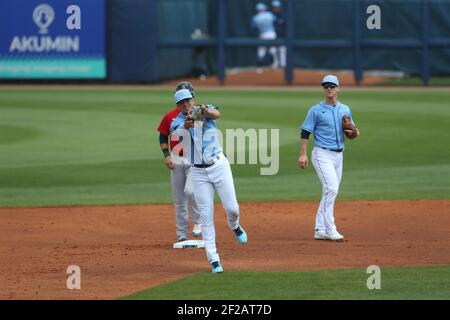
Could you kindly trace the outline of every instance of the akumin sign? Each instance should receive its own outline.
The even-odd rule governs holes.
[[[51,78],[60,79],[100,79],[106,76],[105,46],[104,41],[105,35],[104,0],[47,0],[46,2],[31,0],[0,1],[0,12],[4,12],[4,18],[0,19],[0,29],[3,35],[0,39],[0,78],[7,79],[34,79],[38,78],[47,79]]]

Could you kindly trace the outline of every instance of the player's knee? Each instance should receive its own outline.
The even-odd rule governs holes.
[[[326,191],[327,195],[334,196],[332,195],[337,195],[339,187],[340,186],[331,184],[326,187]]]
[[[239,206],[237,205],[228,205],[230,206],[225,206],[225,210],[227,213],[231,218],[235,219],[239,217]]]
[[[174,201],[174,205],[177,209],[182,210],[186,210],[187,208],[187,204],[186,199],[177,199],[175,200]]]
[[[191,195],[195,192],[194,191],[192,184],[193,183],[187,182],[185,184],[184,190],[183,190],[186,195]]]

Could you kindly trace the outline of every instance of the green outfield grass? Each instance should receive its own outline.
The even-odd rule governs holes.
[[[375,84],[378,86],[421,86],[423,85],[423,81],[421,77],[417,76],[411,76],[407,77],[399,78],[394,78]],[[450,86],[450,77],[448,76],[434,76],[430,78],[429,85],[436,86]]]
[[[365,269],[344,269],[312,271],[227,271],[222,274],[213,275],[207,272],[194,274],[180,280],[164,285],[137,292],[121,299],[204,300],[280,300],[315,299],[426,299],[434,300],[441,299],[450,299],[450,266],[431,266],[425,267],[381,268],[380,289],[369,290],[367,286],[368,279],[372,274],[367,274]]]
[[[171,203],[169,173],[164,164],[156,129],[164,113],[174,106],[172,90],[157,90],[113,88],[109,89],[18,89],[0,88],[0,207],[120,204]],[[350,106],[362,134],[359,139],[349,142],[345,153],[344,172],[339,199],[448,199],[450,194],[450,91],[394,91],[390,90],[348,91],[342,88],[340,100]],[[321,186],[311,165],[305,172],[297,169],[299,128],[309,107],[322,99],[321,90],[276,91],[272,90],[204,90],[196,87],[198,102],[216,104],[221,108],[222,117],[218,122],[219,128],[263,128],[280,130],[280,161],[278,174],[273,176],[260,176],[261,165],[232,165],[239,201],[320,199]]]

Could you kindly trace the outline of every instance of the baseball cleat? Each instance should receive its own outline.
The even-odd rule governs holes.
[[[181,242],[186,241],[189,239],[185,237],[179,237],[176,241],[177,242]]]
[[[245,244],[248,240],[247,234],[244,229],[240,226],[237,227],[237,228],[233,230],[234,234],[235,234],[236,238],[241,244]]]
[[[329,240],[329,239],[325,231],[323,230],[316,230],[314,235],[314,239],[317,240]]]
[[[221,261],[216,261],[212,263],[211,262],[212,269],[212,273],[214,274],[218,273],[222,273],[223,272],[223,268],[220,262]]]
[[[338,241],[343,239],[344,237],[344,236],[340,234],[337,230],[334,230],[330,232],[327,232],[327,236],[329,240]]]
[[[193,231],[192,230],[193,236],[194,237],[196,238],[201,236],[202,235],[201,228],[201,224],[194,224]]]

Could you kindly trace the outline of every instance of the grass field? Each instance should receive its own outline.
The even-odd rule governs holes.
[[[0,207],[59,206],[109,204],[146,204],[171,202],[169,176],[160,151],[156,129],[164,113],[173,107],[172,90],[111,88],[97,89],[22,89],[0,88]],[[340,100],[352,107],[354,118],[362,133],[359,139],[347,143],[344,165],[344,174],[338,199],[448,199],[450,194],[450,91],[381,90],[364,90],[341,91]],[[368,290],[366,286],[367,275],[363,269],[348,269],[294,272],[276,271],[232,271],[213,277],[208,273],[194,274],[186,278],[125,297],[129,299],[450,299],[449,266],[405,268],[382,268],[382,290]],[[322,189],[311,165],[305,172],[297,168],[299,129],[309,107],[322,99],[321,91],[305,90],[202,90],[197,88],[197,102],[216,104],[221,108],[222,117],[218,122],[219,129],[279,129],[280,139],[279,173],[271,176],[260,176],[261,164],[232,166],[239,201],[319,200]]]
[[[410,77],[397,78],[393,78],[377,84],[375,85],[382,86],[419,86],[423,85],[423,81],[421,77],[417,76],[408,76]],[[429,82],[429,85],[436,86],[450,86],[450,77],[446,76],[432,76]]]
[[[381,268],[380,289],[368,289],[367,280],[373,274],[368,274],[365,269],[344,269],[309,271],[230,271],[213,277],[208,273],[198,273],[168,284],[145,290],[122,298],[123,299],[135,299],[194,300],[198,299],[217,300],[286,300],[309,299],[387,299],[391,300],[400,299],[419,299],[423,300],[444,299],[450,299],[450,291],[449,266],[434,266],[430,267]],[[373,285],[372,279],[368,282]]]
[[[162,117],[173,105],[171,90],[121,89],[12,89],[2,88],[0,94],[0,207],[114,204],[170,203],[169,174],[164,165],[158,142],[157,127]],[[447,199],[450,194],[450,106],[450,92],[442,91],[347,91],[341,91],[340,100],[351,107],[356,121],[362,132],[361,138],[348,143],[344,166],[344,174],[339,199]],[[320,184],[311,166],[305,172],[297,169],[299,126],[310,106],[321,100],[321,91],[266,91],[198,90],[197,97],[199,102],[211,103],[221,107],[222,117],[218,123],[220,129],[233,128],[276,128],[280,130],[280,161],[278,174],[271,176],[260,176],[260,169],[263,165],[232,165],[239,201],[319,199]]]

